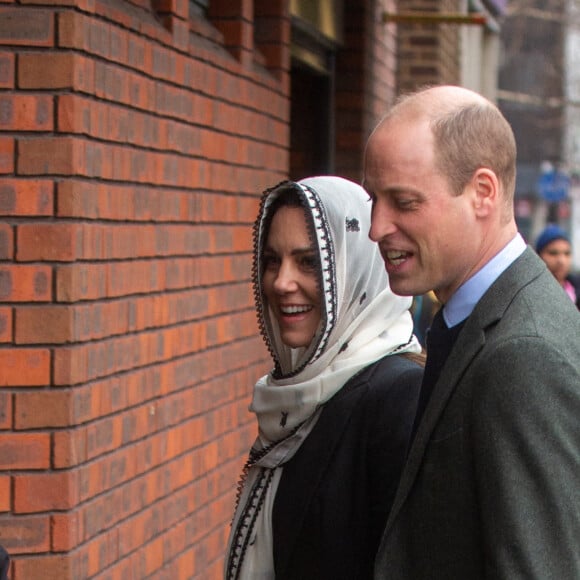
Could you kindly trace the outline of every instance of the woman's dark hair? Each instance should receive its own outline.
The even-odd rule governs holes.
[[[304,207],[304,201],[299,192],[296,185],[289,183],[287,187],[284,187],[278,192],[276,197],[268,209],[268,218],[271,219],[280,208],[285,206],[294,207]]]
[[[309,228],[311,228],[308,212],[305,211],[305,200],[300,194],[297,185],[289,181],[287,185],[277,186],[277,196],[268,208],[264,222],[263,239],[267,240],[273,218],[277,212],[282,207],[289,207],[302,208]],[[263,247],[259,249],[262,253]]]

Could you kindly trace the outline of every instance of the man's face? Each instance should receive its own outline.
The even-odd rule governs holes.
[[[427,121],[414,120],[410,123],[400,119],[388,121],[376,130],[369,140],[365,154],[364,185],[373,201],[370,238],[378,244],[388,272],[391,287],[395,293],[402,295],[419,295],[433,289],[439,300],[445,302],[474,271],[480,232],[473,210],[474,191],[469,184],[460,196],[454,195],[447,180],[435,166],[432,134]]]

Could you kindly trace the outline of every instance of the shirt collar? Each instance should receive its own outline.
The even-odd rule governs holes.
[[[526,243],[518,232],[515,237],[497,254],[455,292],[444,307],[443,316],[447,325],[452,328],[470,315],[480,299],[495,281],[526,249]]]

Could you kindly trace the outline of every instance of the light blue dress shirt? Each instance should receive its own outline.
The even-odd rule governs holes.
[[[443,317],[448,327],[452,327],[461,322],[470,315],[480,299],[495,281],[526,249],[526,243],[518,232],[515,237],[495,256],[480,270],[463,284],[451,297],[444,306]]]

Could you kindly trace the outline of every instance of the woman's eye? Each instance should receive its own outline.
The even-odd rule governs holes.
[[[263,263],[264,269],[270,270],[279,268],[280,261],[278,257],[271,255],[264,255],[263,258]]]
[[[308,271],[312,271],[317,269],[318,264],[317,257],[314,255],[309,256],[307,255],[308,256],[303,256],[301,259],[301,267]]]

